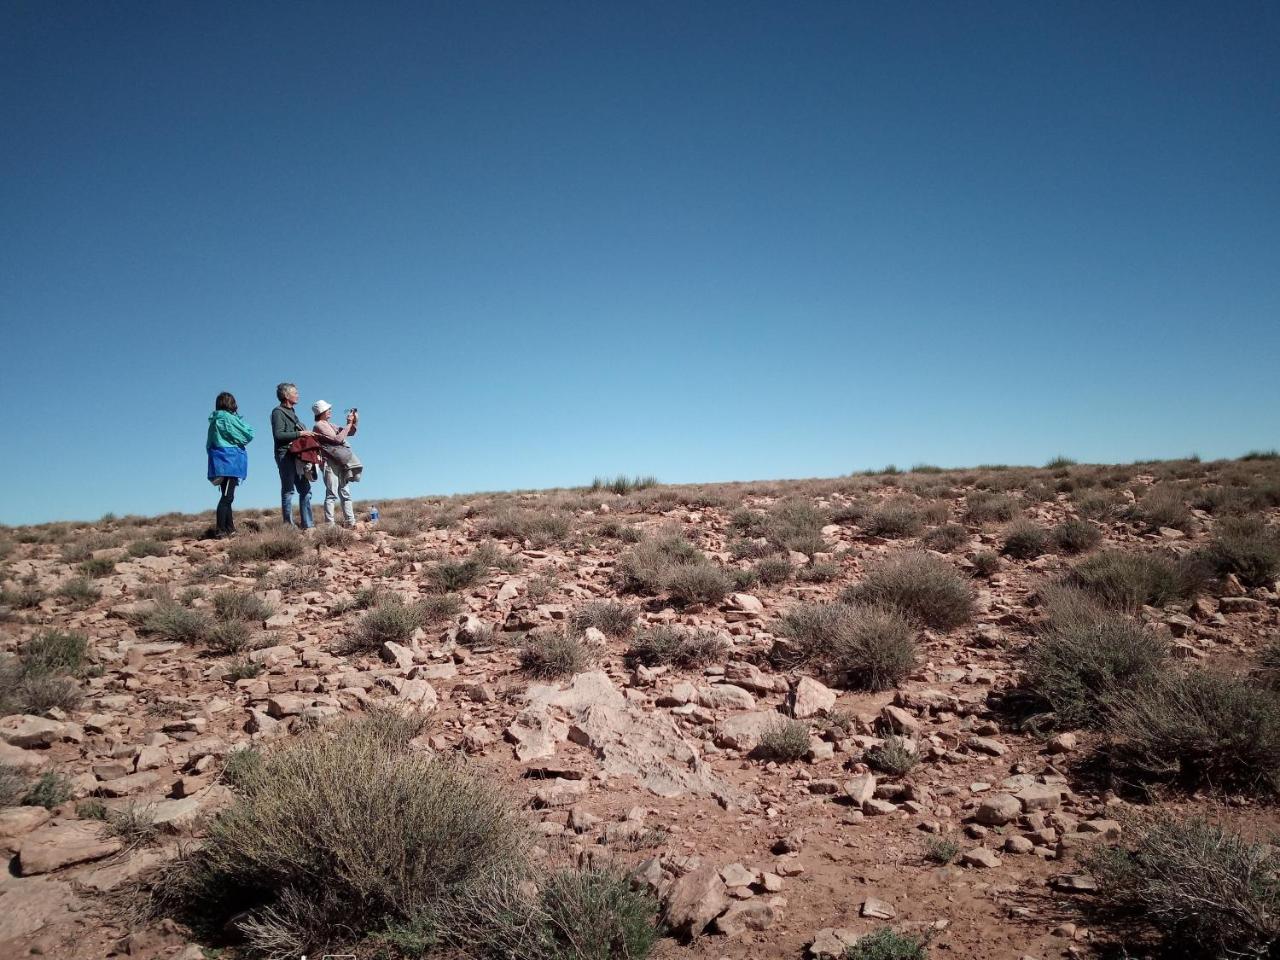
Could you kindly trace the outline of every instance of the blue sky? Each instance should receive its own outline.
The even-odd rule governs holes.
[[[296,380],[304,400],[361,407],[362,499],[587,483],[595,474],[642,471],[672,482],[833,475],[887,463],[1041,462],[1056,454],[1106,461],[1177,455],[1228,456],[1280,442],[1280,8],[1273,4],[1091,3],[7,3],[0,7],[0,315],[4,338],[0,395],[9,422],[0,522],[212,508],[202,444],[215,393],[232,390],[248,420],[265,433],[277,381]],[[243,505],[278,502],[269,439],[253,443]]]

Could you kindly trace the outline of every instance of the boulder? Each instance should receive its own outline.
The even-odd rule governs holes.
[[[705,928],[731,905],[724,884],[716,868],[709,863],[695,869],[676,879],[668,888],[664,897],[664,920],[674,934],[687,938],[698,937]]]
[[[1017,798],[1011,795],[1002,793],[989,795],[983,798],[978,807],[975,816],[978,823],[988,826],[1002,826],[1016,819],[1022,812],[1022,804]]]
[[[790,699],[793,717],[803,719],[827,714],[834,706],[837,698],[836,693],[815,679],[808,677],[801,677],[792,692]]]
[[[98,821],[73,820],[56,823],[39,829],[24,838],[18,852],[18,871],[23,876],[43,874],[68,865],[100,859],[121,850],[124,843],[118,838],[107,835],[105,825]]]

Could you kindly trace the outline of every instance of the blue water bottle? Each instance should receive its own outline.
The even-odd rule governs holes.
[[[370,522],[375,525],[379,519],[379,512],[378,508],[375,504],[371,509],[370,514]]]

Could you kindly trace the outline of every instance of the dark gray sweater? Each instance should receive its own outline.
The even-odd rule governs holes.
[[[279,404],[271,413],[271,421],[276,457],[279,458],[288,447],[305,429],[298,418],[295,411]]]

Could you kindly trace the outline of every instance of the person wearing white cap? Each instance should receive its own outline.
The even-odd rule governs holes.
[[[324,480],[326,493],[324,501],[324,515],[326,523],[331,526],[335,524],[335,503],[341,501],[344,525],[350,527],[355,525],[354,508],[348,485],[353,478],[348,461],[355,457],[346,443],[348,437],[357,434],[358,411],[348,410],[345,427],[338,429],[330,422],[332,405],[321,399],[311,406],[315,420],[314,433],[321,446],[324,463]]]

